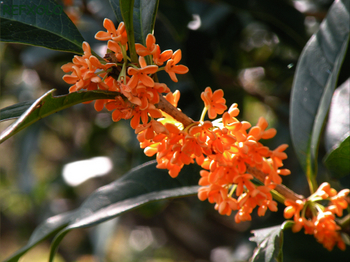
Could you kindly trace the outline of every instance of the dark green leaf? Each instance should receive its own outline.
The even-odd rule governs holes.
[[[10,0],[4,0],[0,2],[0,41],[14,43],[19,43],[43,47],[51,49],[82,54],[82,43],[84,40],[77,28],[64,12],[62,6],[58,5],[56,1],[52,0],[43,1],[41,0],[24,0],[20,1]]]
[[[115,11],[117,19],[120,19],[120,15],[122,18],[123,23],[124,22],[127,33],[128,39],[128,44],[130,56],[132,62],[137,62],[137,56],[135,46],[135,37],[134,33],[133,16],[133,12],[134,0],[122,1],[124,0],[110,0],[112,6]]]
[[[350,78],[346,81],[339,87],[334,92],[330,108],[327,124],[325,131],[325,143],[326,149],[330,154],[330,150],[334,150],[336,145],[339,145],[340,142],[344,140],[345,135],[350,131]]]
[[[157,9],[158,11],[159,0],[135,0],[134,7],[134,15],[133,22],[134,26],[135,42],[140,43],[144,45],[146,45],[146,38],[148,34],[153,32],[156,19]]]
[[[129,46],[131,57],[135,54],[134,61],[136,58],[136,52],[134,48],[134,43],[140,43],[146,46],[146,38],[148,33],[152,33],[154,28],[159,2],[159,0],[142,0],[128,1],[110,0],[110,3],[113,9],[117,19],[117,23],[124,21],[127,30],[128,36]]]
[[[174,179],[169,176],[165,170],[156,169],[156,161],[151,161],[133,169],[122,177],[111,184],[101,187],[88,198],[76,212],[68,226],[61,231],[56,237],[51,247],[50,261],[52,261],[56,250],[60,242],[63,238],[70,230],[80,228],[93,226],[120,215],[125,212],[129,211],[140,206],[153,201],[185,196],[196,195],[198,188],[199,170],[197,165],[185,166],[183,170],[178,177]]]
[[[295,77],[292,89],[291,106],[291,133],[293,144],[300,162],[307,175],[311,191],[316,190],[316,174],[318,146],[321,132],[328,110],[339,73],[349,42],[349,0],[343,0],[334,2],[328,13],[326,18],[322,23],[319,30],[309,41],[303,51],[297,66]]]
[[[27,101],[18,103],[7,107],[2,109],[0,109],[0,122],[17,118],[25,112],[35,101],[35,100],[33,101]]]
[[[64,227],[67,225],[70,219],[73,212],[66,212],[68,213],[63,213],[49,218],[42,223],[42,224],[37,227],[31,236],[27,244],[11,256],[12,257],[7,258],[4,262],[14,262],[18,261],[23,254],[43,240],[57,233]]]
[[[5,116],[7,115],[11,118],[19,117],[20,118],[0,134],[0,143],[4,142],[4,141],[26,127],[32,124],[40,119],[57,112],[77,104],[88,101],[99,99],[111,99],[115,98],[116,94],[115,92],[101,91],[96,91],[76,92],[61,96],[53,97],[52,94],[55,90],[55,89],[49,91],[42,96],[30,105],[21,103],[19,104],[17,110],[15,105],[2,109],[1,113],[5,112]],[[3,116],[0,116],[2,120],[6,120]],[[25,110],[25,106],[28,106],[26,110]],[[24,111],[26,112],[22,113]]]
[[[350,175],[350,131],[346,134],[346,138],[338,144],[335,147],[331,152],[326,155],[324,162],[326,166],[334,178],[338,179],[344,176],[349,175]]]
[[[150,161],[133,169],[123,176],[115,181],[98,189],[88,197],[78,210],[69,212],[49,218],[38,227],[33,233],[27,245],[22,248],[6,260],[6,262],[12,262],[17,261],[27,251],[44,239],[55,234],[56,237],[52,245],[50,257],[51,261],[60,242],[67,233],[73,229],[93,226],[104,222],[147,203],[160,200],[189,196],[197,194],[198,189],[199,169],[198,165],[185,166],[177,178],[174,179],[169,176],[165,170],[156,169],[156,161]]]
[[[350,174],[350,110],[350,79],[349,79],[336,89],[333,96],[328,119],[327,126],[325,132],[325,143],[327,151],[328,152],[324,160],[325,165],[329,170],[332,176],[337,179]]]
[[[250,262],[282,262],[283,258],[282,250],[283,242],[283,231],[280,224],[277,226],[257,230],[253,230],[254,237],[251,237],[250,240],[256,242],[258,246],[255,250]]]

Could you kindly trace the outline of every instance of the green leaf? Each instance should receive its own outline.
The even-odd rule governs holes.
[[[158,11],[159,0],[135,0],[134,7],[134,16],[133,20],[134,28],[135,42],[140,43],[144,45],[146,45],[146,38],[149,33],[153,33],[155,23],[156,19],[157,9]]]
[[[0,109],[0,122],[17,118],[25,112],[35,101],[35,100],[31,101],[28,101],[22,102],[9,106],[5,108]]]
[[[283,231],[280,224],[277,226],[257,230],[253,230],[254,237],[252,237],[248,240],[256,242],[258,246],[255,250],[250,262],[282,262],[283,258],[282,248],[283,244]]]
[[[156,161],[150,161],[133,169],[122,177],[111,184],[101,187],[90,196],[81,206],[76,212],[68,226],[59,233],[54,240],[51,247],[50,261],[53,261],[56,250],[60,242],[67,233],[73,229],[88,227],[98,224],[113,218],[133,209],[141,206],[152,201],[167,199],[172,198],[194,195],[198,192],[199,168],[197,165],[185,166],[183,170],[177,178],[173,179],[168,175],[166,170],[156,169]]]
[[[105,91],[94,91],[76,92],[65,95],[54,97],[53,98],[52,94],[55,90],[54,88],[46,93],[30,105],[22,103],[18,104],[17,110],[15,105],[2,109],[1,116],[3,112],[10,118],[14,118],[19,117],[19,119],[6,129],[0,134],[0,144],[6,140],[21,130],[27,127],[40,119],[62,110],[77,104],[88,101],[99,99],[114,99],[117,93],[113,92]],[[25,110],[25,106],[29,106],[28,107],[24,113],[21,113]],[[1,117],[2,120],[6,120],[2,115]]]
[[[136,52],[134,47],[134,43],[140,43],[146,46],[146,38],[148,34],[153,32],[159,3],[159,0],[138,0],[132,1],[114,0],[110,0],[110,3],[113,9],[117,19],[117,23],[124,21],[127,30],[129,46],[131,57],[135,56],[133,60],[137,60]]]
[[[350,110],[350,78],[336,89],[333,96],[328,119],[325,131],[325,145],[327,150],[327,154],[324,160],[325,165],[328,169],[333,178],[337,179],[350,174]]]
[[[291,228],[295,223],[293,220],[286,220],[286,222],[285,220],[281,226],[281,229],[284,230]]]
[[[22,248],[6,260],[6,262],[12,262],[17,261],[22,255],[41,241],[50,236],[56,235],[51,247],[50,262],[54,258],[55,252],[60,242],[67,233],[74,229],[94,226],[104,222],[143,205],[150,202],[181,197],[196,195],[199,187],[198,184],[200,167],[196,165],[185,166],[177,178],[173,179],[168,175],[166,170],[161,170],[156,168],[156,161],[150,161],[131,170],[123,176],[115,181],[98,189],[87,198],[78,209],[52,217],[44,221],[33,233],[27,245]]]
[[[327,152],[335,149],[336,145],[339,145],[340,142],[344,140],[344,138],[348,132],[350,132],[350,86],[350,78],[336,89],[333,95],[328,118],[327,125],[325,131],[325,145]]]
[[[298,157],[299,161],[305,172],[309,182],[310,189],[313,193],[316,188],[317,156],[319,140],[323,125],[328,111],[332,96],[346,51],[349,43],[349,0],[335,1],[329,11],[326,18],[322,23],[318,32],[312,36],[302,53],[298,63],[292,89],[291,100],[291,133],[292,141]]]
[[[350,175],[350,130],[346,135],[345,139],[335,146],[333,150],[327,154],[324,161],[325,165],[330,172],[333,177],[333,178],[338,179],[344,176],[349,175]]]
[[[56,1],[52,0],[48,0],[44,1],[40,0],[24,0],[20,1],[10,0],[2,0],[0,3],[0,41],[14,43],[26,44],[43,47],[56,50],[81,54],[83,53],[82,47],[82,43],[84,40],[77,28],[64,12],[62,6],[58,5]]]
[[[40,242],[53,235],[57,233],[68,224],[69,221],[73,212],[66,212],[47,219],[40,225],[37,227],[31,236],[27,244],[11,256],[12,257],[7,258],[4,262],[14,262],[19,260],[21,256]]]

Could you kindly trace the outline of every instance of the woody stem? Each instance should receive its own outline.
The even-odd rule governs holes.
[[[296,194],[296,193],[282,184],[278,184],[274,190],[281,194],[285,199],[289,199],[294,201],[303,199],[305,198],[301,195]],[[259,170],[254,167],[252,167],[247,164],[246,165],[247,168],[246,171],[251,174],[256,178],[264,184],[265,178],[268,175],[263,172]]]
[[[159,103],[155,105],[157,108],[170,115],[176,120],[180,122],[184,125],[184,127],[191,125],[191,124],[195,122],[185,114],[183,113],[167,101],[164,97],[160,95],[159,98]]]

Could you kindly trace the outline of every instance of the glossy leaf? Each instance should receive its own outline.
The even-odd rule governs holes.
[[[283,260],[282,248],[283,244],[283,231],[281,225],[276,226],[257,230],[253,230],[254,237],[251,237],[250,240],[256,242],[258,246],[255,250],[250,262],[282,262]]]
[[[327,151],[328,152],[324,160],[326,166],[334,178],[339,178],[350,174],[350,110],[350,79],[348,79],[335,91],[333,96],[328,119],[327,126],[325,132],[325,143]]]
[[[341,86],[336,89],[333,96],[328,117],[327,124],[325,131],[325,144],[327,152],[333,151],[338,144],[342,141],[348,132],[350,132],[350,78],[341,85]]]
[[[309,41],[302,53],[298,63],[292,89],[291,106],[291,121],[290,125],[291,131],[292,141],[301,165],[305,171],[309,182],[310,189],[312,192],[316,189],[317,155],[320,136],[325,119],[327,115],[333,92],[336,86],[338,76],[349,42],[349,0],[343,0],[334,2],[328,13],[326,18],[322,23],[319,30]]]
[[[57,235],[52,245],[50,257],[50,262],[54,257],[55,251],[63,237],[70,231],[74,229],[94,226],[116,217],[126,212],[153,201],[196,195],[198,190],[199,168],[197,165],[185,166],[177,178],[173,179],[168,175],[166,170],[161,170],[156,168],[156,161],[150,161],[133,169],[120,178],[113,182],[98,189],[93,193],[82,203],[81,207],[73,211],[50,218],[43,222],[33,233],[27,245],[22,248],[5,261],[10,262],[18,261],[21,256],[31,248],[44,239],[55,234]]]
[[[25,112],[35,101],[35,100],[31,101],[26,101],[22,102],[9,106],[5,108],[0,109],[0,122],[3,121],[15,119],[17,118]]]
[[[134,30],[135,40],[137,43],[141,43],[146,46],[146,38],[149,33],[153,33],[155,23],[156,19],[157,9],[158,11],[159,0],[135,0],[134,7]]]
[[[40,119],[62,110],[77,104],[88,101],[99,99],[111,99],[115,98],[116,94],[115,92],[100,91],[96,91],[76,92],[65,95],[54,97],[52,95],[55,89],[49,91],[35,101],[30,105],[22,103],[18,104],[18,108],[14,105],[8,107],[1,110],[1,120],[4,120],[19,117],[19,119],[6,129],[0,134],[0,144],[21,130],[27,127]],[[27,107],[26,111],[25,109],[26,105]],[[2,117],[4,113],[5,117]],[[4,118],[7,116],[9,118]]]
[[[350,175],[350,131],[346,134],[346,138],[342,141],[339,142],[331,152],[327,154],[324,161],[325,165],[330,172],[334,178],[338,179],[344,176]]]
[[[101,187],[90,196],[81,206],[76,212],[68,226],[59,233],[54,240],[51,248],[50,261],[52,261],[56,250],[60,242],[63,238],[70,230],[80,228],[93,226],[115,217],[149,202],[177,197],[195,195],[198,189],[199,171],[197,166],[193,165],[185,167],[178,177],[174,179],[169,176],[165,170],[156,169],[156,161],[151,161],[133,169],[125,175],[111,184]]]
[[[136,56],[136,52],[134,48],[134,43],[140,43],[146,45],[145,41],[148,33],[152,33],[154,28],[159,2],[159,0],[140,0],[130,1],[114,0],[110,0],[110,3],[113,9],[117,19],[117,23],[124,21],[127,31],[128,35],[129,47],[132,58],[135,53],[133,60],[137,60]]]
[[[0,41],[13,43],[17,43],[38,46],[56,50],[81,54],[83,53],[81,45],[84,40],[77,28],[64,12],[62,6],[58,5],[56,1],[52,0],[43,1],[41,0],[24,0],[20,1],[10,0],[2,0],[0,3],[0,16],[1,20],[0,25]]]
[[[45,220],[42,224],[37,227],[31,236],[27,244],[15,253],[10,257],[3,261],[6,262],[15,262],[19,260],[21,256],[40,242],[58,232],[67,225],[70,219],[73,212],[66,212],[68,213],[63,213],[49,218]]]

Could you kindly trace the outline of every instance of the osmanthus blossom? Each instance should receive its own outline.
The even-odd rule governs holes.
[[[113,22],[109,19],[105,18],[103,24],[104,28],[107,29],[107,32],[100,31],[96,33],[95,38],[98,40],[104,41],[111,40],[122,45],[126,45],[127,41],[127,35],[125,26],[123,22],[119,23],[118,28],[119,29],[116,29]]]
[[[178,80],[176,76],[176,74],[184,74],[188,72],[189,70],[186,66],[182,65],[177,65],[180,61],[182,56],[181,51],[179,48],[178,50],[174,52],[171,58],[171,59],[168,60],[165,67],[165,71],[169,74],[170,78],[175,82],[178,82]]]
[[[295,223],[292,227],[293,232],[297,232],[304,228],[305,234],[313,234],[318,242],[322,243],[325,248],[331,251],[336,244],[340,250],[345,250],[345,243],[340,234],[340,228],[335,221],[336,216],[341,217],[344,209],[348,208],[348,202],[347,197],[350,192],[350,189],[344,189],[338,192],[333,188],[331,188],[329,183],[323,182],[319,187],[315,193],[311,195],[308,199],[293,201],[289,199],[285,200],[286,207],[284,213],[285,218],[289,219],[293,217]],[[319,202],[328,200],[328,207],[321,206]],[[306,212],[307,209],[312,212]]]
[[[156,43],[156,39],[153,34],[148,34],[146,38],[146,47],[145,47],[141,44],[137,43],[135,44],[135,48],[138,55],[143,57],[149,55],[153,55],[156,51],[157,46]]]
[[[211,89],[212,88],[207,87],[203,93],[201,95],[202,100],[204,101],[205,107],[206,107],[208,111],[208,115],[210,119],[215,119],[217,116],[217,114],[223,114],[226,109],[227,109],[226,104],[225,106],[226,101],[223,97],[224,93],[223,94],[223,90],[217,90],[213,93]]]
[[[137,68],[129,67],[128,69],[128,73],[131,77],[132,76],[128,83],[128,85],[132,88],[136,87],[139,81],[141,81],[144,85],[148,87],[152,87],[154,86],[154,82],[152,78],[147,75],[156,73],[158,70],[158,66],[154,65],[147,65],[146,61],[145,61],[144,57],[140,56],[139,59],[139,63],[141,67],[142,68]]]
[[[95,101],[95,110],[100,111],[104,108],[111,112],[112,119],[116,122],[122,119],[130,119],[130,125],[134,129],[141,147],[147,156],[155,156],[158,169],[166,169],[171,177],[176,178],[184,166],[195,163],[201,166],[198,195],[199,200],[208,200],[221,215],[235,214],[234,221],[238,223],[252,219],[251,213],[256,209],[259,216],[264,216],[268,210],[273,212],[277,211],[277,204],[273,199],[271,191],[277,188],[282,182],[282,176],[289,175],[290,171],[283,167],[283,162],[287,157],[285,151],[288,145],[284,144],[273,150],[263,145],[259,140],[273,138],[276,134],[276,130],[268,127],[268,122],[262,116],[256,125],[236,119],[240,112],[236,103],[227,108],[224,93],[221,89],[213,91],[208,86],[201,95],[204,105],[203,113],[199,121],[190,121],[190,124],[184,124],[173,112],[182,112],[176,107],[180,97],[180,91],[171,92],[165,83],[158,83],[155,76],[156,72],[165,71],[174,82],[178,82],[177,75],[189,72],[186,66],[178,64],[182,58],[181,50],[167,50],[162,53],[154,35],[149,34],[146,39],[146,46],[135,44],[136,51],[139,56],[137,63],[131,63],[127,57],[128,41],[124,23],[120,23],[116,29],[112,21],[105,18],[103,25],[107,32],[101,31],[96,34],[95,38],[102,41],[108,41],[109,56],[103,61],[92,55],[89,43],[83,42],[84,55],[73,57],[72,62],[62,66],[62,70],[67,74],[62,79],[72,85],[68,91],[73,92],[84,90],[103,90],[116,92],[115,98]],[[335,221],[336,216],[341,217],[348,204],[346,199],[350,189],[343,190],[338,193],[327,184],[322,184],[318,190],[307,199],[294,200],[286,199],[284,215],[287,220],[293,218],[294,223],[292,230],[296,232],[304,228],[306,234],[312,235],[330,251],[336,243],[341,250],[346,248],[339,232],[340,228]],[[258,185],[253,182],[255,174],[251,172],[252,168],[263,174],[262,184]],[[318,203],[321,200],[327,200],[330,204],[326,207]],[[158,104],[166,102],[170,110],[165,110]],[[119,76],[114,74],[119,66]],[[204,120],[207,113],[210,120]],[[222,118],[214,120],[220,114]],[[312,212],[305,212],[308,207]],[[114,55],[117,59],[110,59]]]
[[[162,53],[158,44],[156,44],[156,39],[153,34],[148,34],[146,38],[146,47],[141,44],[137,43],[135,45],[136,53],[140,56],[144,57],[145,56],[152,55],[153,61],[156,65],[160,66],[164,64],[167,60],[171,59],[173,52],[172,50],[166,50]]]

